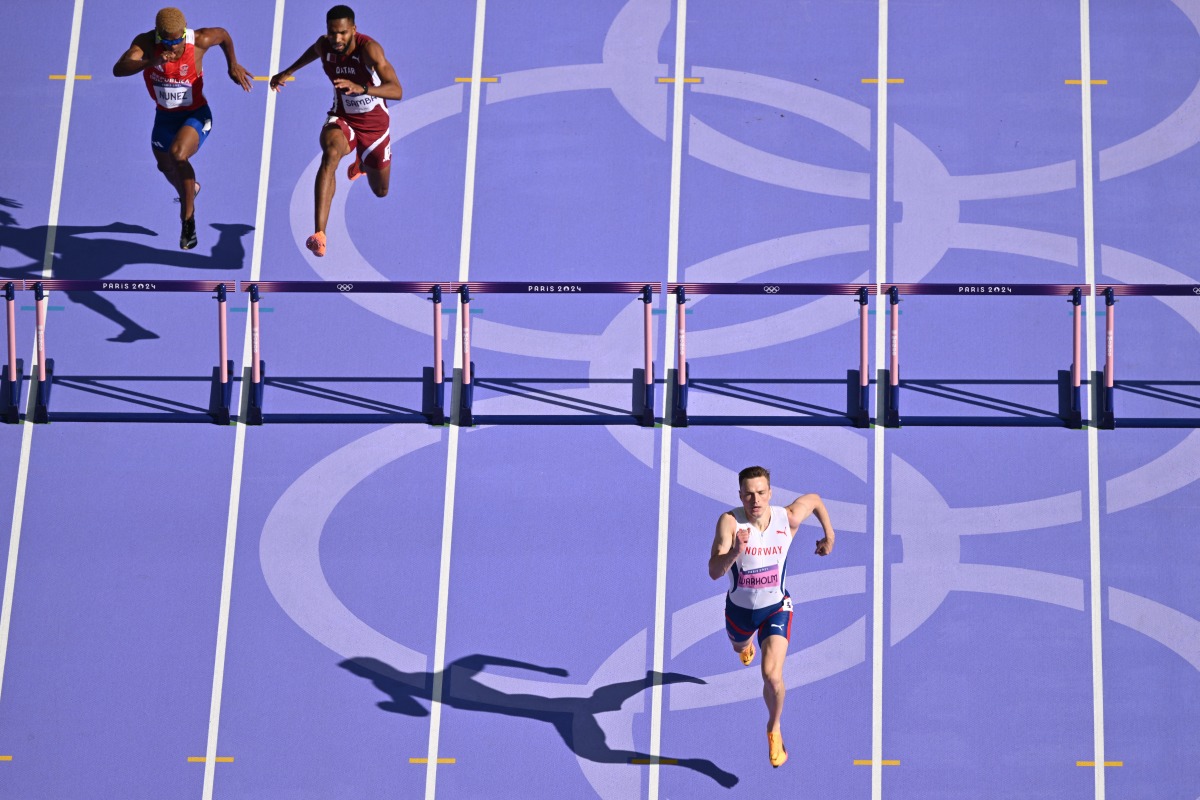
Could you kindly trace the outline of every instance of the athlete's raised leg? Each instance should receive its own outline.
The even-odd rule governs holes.
[[[375,196],[382,198],[387,196],[389,187],[391,162],[387,161],[380,169],[375,169],[369,166],[363,165],[362,170],[367,176],[369,185]]]
[[[753,661],[756,651],[754,646],[753,637],[747,638],[743,640],[738,640],[730,637],[731,644],[734,650],[739,656],[742,662],[745,666],[749,666]]]

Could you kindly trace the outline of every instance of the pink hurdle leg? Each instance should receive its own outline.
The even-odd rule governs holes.
[[[653,384],[652,337],[652,316],[651,305],[648,301],[643,303],[644,361],[644,383],[648,386]]]
[[[1106,361],[1104,371],[1105,388],[1112,390],[1114,384],[1115,358],[1115,304],[1109,304],[1106,309],[1107,313],[1106,320]]]
[[[219,363],[220,381],[223,385],[229,382],[228,366],[227,302],[226,288],[223,284],[218,287],[218,318],[219,340]]]
[[[37,291],[36,314],[36,346],[38,365],[38,381],[45,382],[47,375],[45,331],[48,302],[48,297],[42,288],[42,284],[38,283],[35,287]]]
[[[16,333],[15,312],[15,296],[12,283],[10,281],[6,286],[7,345],[7,374],[10,385],[14,385],[17,379]]]
[[[437,286],[433,295],[433,328],[434,350],[434,382],[440,385],[443,381],[443,350],[442,339],[443,333],[441,287]]]
[[[250,308],[251,322],[252,368],[252,383],[257,384],[262,382],[261,365],[261,347],[259,305],[259,295],[256,287],[252,287]]]

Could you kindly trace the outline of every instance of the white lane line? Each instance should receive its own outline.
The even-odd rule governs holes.
[[[1090,609],[1092,661],[1094,776],[1095,800],[1105,800],[1105,758],[1102,629],[1102,600],[1100,544],[1098,430],[1093,422],[1087,429],[1088,453],[1088,499],[1090,583]],[[1087,287],[1086,316],[1087,355],[1088,369],[1094,371],[1097,363],[1096,328],[1093,143],[1091,98],[1090,13],[1089,0],[1080,0],[1082,105],[1082,176],[1084,212],[1084,262]],[[1092,409],[1092,393],[1099,388],[1088,382],[1083,408]]]
[[[34,428],[32,421],[36,383],[31,379],[27,398],[26,417],[22,425],[22,434],[6,568],[3,598],[0,602],[0,692],[2,692],[8,645],[18,557],[29,471],[29,466]],[[73,11],[65,81],[48,218],[47,239],[43,259],[42,278],[51,278],[60,210],[65,162],[82,20],[83,0],[75,0]],[[36,357],[36,343],[29,363],[33,364]]]
[[[244,377],[240,385],[239,421],[236,427],[219,611],[202,796],[204,800],[211,800],[213,796],[230,611],[234,561],[242,484],[246,431],[245,418],[249,396],[249,383]],[[276,97],[276,93],[268,89],[267,93],[255,221],[255,234],[252,248],[250,282],[260,281],[265,228]],[[279,67],[285,0],[276,0],[269,67],[270,75],[277,74]],[[243,376],[249,375],[246,366],[252,361],[250,327],[251,316],[248,312],[246,332],[242,356]]]
[[[434,654],[432,667],[433,679],[431,699],[425,797],[429,800],[435,798],[439,744],[448,613],[451,554],[460,427],[452,423],[448,429],[447,465]],[[477,0],[470,93],[463,208],[458,281],[468,281],[472,238],[480,104],[482,91],[483,53],[486,12],[486,0]],[[462,361],[463,336],[461,324],[455,326],[454,365]],[[457,417],[457,399],[452,402],[451,419]],[[460,317],[465,310],[460,304]]]
[[[882,800],[883,736],[884,577],[885,505],[885,429],[880,418],[874,428],[873,552],[872,614],[871,647],[872,652],[871,789],[872,800]],[[885,363],[885,327],[887,323],[886,302],[882,293],[882,285],[886,278],[887,255],[888,163],[888,1],[880,0],[878,16],[877,100],[876,133],[876,265],[877,287],[875,323],[875,355],[877,364]],[[877,417],[883,413],[879,400],[888,387],[880,380],[877,385]]]
[[[648,800],[657,800],[659,791],[663,688],[658,677],[664,670],[665,656],[666,590],[669,515],[673,429],[669,423],[671,411],[670,400],[673,393],[668,386],[664,389],[661,434],[659,504],[652,668],[656,677],[651,688],[649,753],[650,757]],[[677,0],[676,11],[674,82],[672,89],[673,103],[671,169],[667,272],[667,282],[677,282],[679,271],[679,239],[684,108],[687,0]],[[668,295],[666,301],[664,365],[664,375],[675,359],[676,305]]]

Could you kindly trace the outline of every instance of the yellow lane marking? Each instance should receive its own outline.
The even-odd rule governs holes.
[[[906,80],[902,78],[888,78],[885,83],[892,84],[903,84]],[[876,78],[863,78],[861,83],[868,84],[878,84],[880,81]]]
[[[429,764],[429,759],[427,758],[409,758],[409,764]],[[436,764],[456,764],[456,759],[454,758],[436,758]]]
[[[481,83],[500,83],[500,77],[482,77],[480,80]],[[472,82],[472,78],[468,77],[455,77],[455,83],[468,83]]]
[[[635,758],[629,763],[636,765],[648,765],[652,764],[671,765],[678,765],[678,759],[664,758]]]
[[[1105,761],[1103,765],[1106,767],[1123,767],[1124,763],[1121,761]],[[1076,764],[1079,767],[1096,767],[1096,762],[1092,761],[1077,761]]]
[[[672,84],[676,82],[676,78],[666,77],[658,77],[655,82],[662,84]],[[702,83],[702,78],[694,77],[685,78],[681,81],[686,84],[697,84]]]
[[[865,760],[854,760],[852,765],[859,766],[871,766],[874,762],[869,759]],[[898,760],[884,760],[880,762],[882,766],[899,766],[901,762]]]
[[[1093,79],[1089,81],[1091,85],[1108,85],[1108,79]],[[1064,84],[1071,85],[1082,85],[1082,80],[1078,79],[1067,79]]]
[[[205,763],[207,759],[201,755],[197,757],[188,757],[188,763]],[[216,763],[234,763],[234,757],[219,757],[219,756],[214,759]]]
[[[13,757],[10,755],[2,755],[4,756],[0,756],[0,761],[12,761]]]
[[[64,74],[51,74],[48,79],[55,80],[66,80],[67,76]],[[90,75],[83,75],[77,74],[75,76],[75,80],[91,80],[92,76]]]

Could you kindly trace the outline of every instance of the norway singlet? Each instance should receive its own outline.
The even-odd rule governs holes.
[[[177,61],[159,63],[155,67],[142,70],[149,94],[155,101],[158,109],[168,111],[194,110],[207,104],[203,94],[203,75],[197,67],[195,49],[195,31],[186,28],[183,54]],[[160,55],[164,48],[156,43],[155,54]]]
[[[748,529],[750,537],[730,570],[731,586],[728,595],[729,600],[737,606],[748,609],[764,608],[780,603],[784,597],[784,584],[787,554],[792,540],[786,507],[772,506],[769,523],[764,531],[759,530],[747,520],[745,509],[739,508],[730,511],[738,527],[735,532]]]

